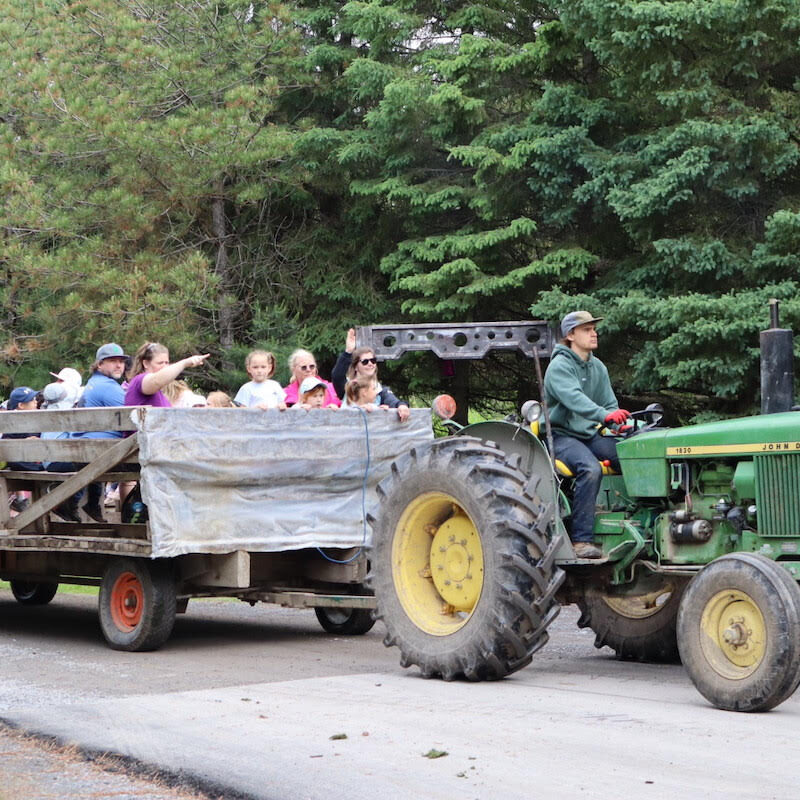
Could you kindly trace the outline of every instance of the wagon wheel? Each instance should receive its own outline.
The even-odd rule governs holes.
[[[108,643],[114,650],[141,651],[158,649],[168,638],[173,628],[176,612],[176,589],[174,577],[168,563],[138,559],[122,558],[111,562],[103,576],[99,598],[100,619],[102,631]]]
[[[340,635],[364,635],[373,627],[375,622],[371,609],[339,607],[315,607],[315,614],[322,628],[328,633]]]
[[[18,580],[11,579],[10,582],[12,593],[17,601],[23,605],[46,605],[53,599],[57,592],[59,586],[58,582],[41,582]]]

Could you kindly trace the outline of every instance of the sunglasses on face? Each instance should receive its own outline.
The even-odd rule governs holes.
[[[315,364],[312,364],[308,365],[302,365],[298,368],[302,371],[312,371],[316,369],[316,365]]]
[[[369,364],[377,364],[377,360],[376,356],[371,358],[364,358],[360,359],[360,364],[365,366]]]

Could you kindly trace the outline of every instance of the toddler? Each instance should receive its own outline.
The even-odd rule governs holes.
[[[367,411],[373,411],[378,407],[375,402],[379,392],[379,388],[377,383],[374,378],[370,377],[366,378],[354,378],[348,382],[346,388],[346,395],[348,406],[360,407]],[[382,406],[382,408],[388,408],[388,406]]]
[[[323,408],[326,396],[327,385],[324,381],[317,377],[312,376],[304,379],[300,385],[298,396],[298,402],[292,407],[308,410],[312,409]],[[328,406],[334,409],[339,408],[336,406]]]
[[[232,400],[225,392],[219,391],[211,391],[207,397],[207,403],[208,407],[217,408],[230,408],[235,407]]]

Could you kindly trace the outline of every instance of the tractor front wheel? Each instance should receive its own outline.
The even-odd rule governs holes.
[[[499,679],[530,663],[533,653],[548,640],[547,628],[560,610],[555,595],[564,577],[554,560],[558,542],[552,534],[553,509],[544,505],[535,492],[536,479],[528,479],[504,453],[493,445],[465,436],[440,440],[427,447],[414,449],[393,464],[391,474],[379,484],[380,508],[373,525],[372,585],[377,599],[376,618],[383,620],[388,632],[383,643],[400,647],[402,666],[418,665],[424,677]]]
[[[792,695],[800,682],[800,588],[784,568],[766,557],[751,553],[734,553],[714,560],[692,579],[681,602],[677,624],[678,642],[682,661],[696,688],[712,704],[724,710],[741,711],[766,711],[776,706]]]
[[[581,614],[577,626],[590,628],[596,633],[595,648],[607,646],[613,649],[619,658],[661,663],[675,662],[679,660],[676,629],[678,611],[681,597],[685,584],[675,579],[656,575],[640,577],[633,585],[616,587],[587,586],[578,604]]]

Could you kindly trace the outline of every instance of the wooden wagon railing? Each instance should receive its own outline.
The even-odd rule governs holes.
[[[86,465],[74,472],[61,472],[0,470],[0,550],[57,550],[76,552],[147,554],[150,549],[148,525],[139,523],[77,523],[51,519],[50,512],[73,495],[95,481],[133,481],[139,478],[137,432],[130,414],[139,407],[120,407],[41,411],[0,411],[0,432],[40,434],[50,432],[122,431],[131,434],[125,438],[0,439],[0,462],[69,462]],[[15,517],[11,517],[6,499],[8,491],[26,490],[32,492],[32,503]]]

